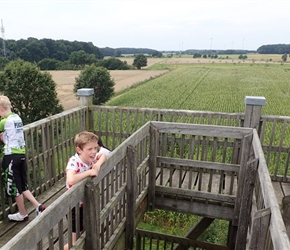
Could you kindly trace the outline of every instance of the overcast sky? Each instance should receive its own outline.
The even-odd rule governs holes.
[[[213,49],[238,49],[257,50],[261,45],[272,44],[290,44],[290,0],[171,0],[93,0],[89,1],[83,0],[73,1],[57,0],[42,0],[28,1],[0,0],[0,18],[3,22],[5,39],[12,39],[17,40],[32,37],[39,39],[46,38],[57,40],[62,39],[72,41],[78,41],[91,42],[99,48],[109,47],[114,48],[122,47],[145,48],[160,50]]]

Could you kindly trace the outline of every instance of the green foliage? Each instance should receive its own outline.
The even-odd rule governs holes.
[[[96,66],[100,66],[104,67],[109,70],[126,70],[131,69],[132,66],[130,67],[125,60],[124,62],[117,58],[111,57],[113,58],[102,59],[104,60],[99,60],[96,64]]]
[[[138,224],[138,228],[157,232],[179,236],[184,237],[193,226],[197,223],[200,218],[199,216],[180,213],[170,211],[160,210],[155,210],[146,212],[142,221]],[[217,244],[226,245],[227,241],[228,222],[226,221],[216,219],[201,235],[197,240],[205,241]]]
[[[114,92],[114,87],[115,83],[114,82],[111,78],[110,74],[108,70],[102,67],[97,67],[93,65],[89,66],[85,66],[83,70],[80,73],[79,77],[76,78],[76,82],[74,86],[74,92],[76,93],[78,89],[83,88],[93,88],[94,90],[93,103],[94,105],[98,105],[102,104],[106,102],[113,96]]]
[[[90,65],[96,62],[97,60],[95,55],[86,53],[84,50],[79,50],[81,51],[76,51],[71,53],[69,57],[69,61],[71,64],[79,66]]]
[[[133,62],[133,67],[134,65],[137,69],[141,69],[141,67],[147,66],[147,57],[143,54],[139,54],[137,55],[136,55]]]
[[[0,70],[3,70],[8,63],[9,62],[8,59],[7,59],[4,57],[0,56]]]
[[[95,46],[90,42],[85,42],[61,40],[43,39],[39,40],[31,37],[26,40],[25,39],[15,40],[6,40],[7,51],[8,51],[7,55],[9,60],[20,58],[26,61],[33,62],[38,62],[46,58],[58,60],[63,62],[68,60],[71,53],[83,50],[86,53],[94,56],[98,59],[102,59],[103,55],[99,48]]]
[[[59,100],[57,99],[56,86],[55,82],[52,80],[52,76],[48,73],[43,73],[34,65],[28,62],[18,59],[7,64],[2,73],[0,73],[0,89],[1,93],[9,97],[13,106],[13,110],[22,117],[24,124],[31,123],[37,120],[59,113],[63,111],[63,107],[59,104]]]
[[[42,60],[37,63],[38,67],[42,70],[56,70],[58,69],[60,64],[61,64],[61,61],[54,59],[53,59],[46,58]]]

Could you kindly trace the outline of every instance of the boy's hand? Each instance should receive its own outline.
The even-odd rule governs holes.
[[[97,176],[99,171],[99,169],[93,168],[87,171],[90,171],[90,176]]]
[[[101,165],[101,164],[97,162],[96,161],[93,165],[92,169],[97,170],[95,171],[99,172]]]

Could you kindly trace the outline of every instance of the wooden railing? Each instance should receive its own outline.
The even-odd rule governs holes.
[[[44,249],[48,248],[52,249],[57,248],[62,249],[64,244],[68,242],[71,247],[71,209],[78,206],[80,199],[84,199],[84,208],[86,232],[78,241],[75,246],[75,249],[113,249],[110,247],[119,244],[125,244],[125,241],[132,241],[137,220],[146,210],[146,203],[142,204],[147,194],[148,184],[146,177],[148,170],[149,130],[150,124],[147,123],[128,138],[112,152],[109,159],[102,167],[98,176],[93,179],[83,180],[67,191],[58,199],[51,204],[40,216],[36,218],[16,236],[5,245],[2,249]],[[125,228],[134,230],[126,235],[124,234]],[[137,207],[143,209],[135,213]],[[82,237],[86,237],[86,243]]]
[[[63,195],[46,209],[41,216],[35,219],[6,245],[4,249],[32,249],[36,247],[42,249],[49,246],[52,250],[55,247],[61,248],[66,241],[71,242],[71,225],[66,223],[71,218],[70,209],[77,206],[80,198],[84,198],[86,233],[80,237],[74,249],[143,249],[142,242],[146,242],[144,238],[150,238],[152,243],[155,236],[170,243],[176,247],[186,246],[198,247],[202,249],[232,249],[231,244],[237,249],[243,249],[247,243],[251,250],[259,246],[263,249],[288,249],[290,245],[274,193],[259,138],[255,129],[178,123],[155,122],[151,121],[145,124],[116,147],[96,178],[82,181]],[[147,209],[169,209],[174,207],[174,211],[189,212],[207,217],[217,218],[231,221],[231,230],[238,240],[238,244],[229,241],[228,246],[220,246],[182,237],[166,236],[135,229],[138,222]],[[255,197],[251,215],[250,210],[249,197]],[[134,245],[135,230],[137,237],[136,245]],[[255,177],[252,182],[248,182],[251,176]],[[255,196],[248,195],[254,190]],[[247,187],[253,188],[246,192]]]
[[[195,111],[121,107],[92,106],[88,107],[79,107],[25,126],[24,130],[27,144],[28,180],[30,188],[37,197],[52,188],[55,184],[64,179],[64,172],[68,158],[74,154],[74,148],[73,141],[75,134],[85,129],[93,131],[101,137],[106,145],[112,149],[116,149],[141,127],[149,121],[176,122],[191,124],[199,124],[223,126],[244,127],[247,114]],[[272,181],[278,181],[289,182],[289,145],[288,141],[290,130],[289,125],[290,117],[268,116],[260,116],[259,123],[257,136],[260,138],[262,151],[265,154],[263,162],[268,167]],[[6,199],[2,189],[0,189],[0,202],[1,200],[0,220],[7,218],[7,214],[16,211],[16,206],[11,199]],[[262,198],[268,191],[262,188],[261,180],[258,180],[255,192],[266,192],[257,196],[257,201],[259,204],[257,211],[268,214],[269,203]],[[175,153],[174,147],[169,147],[169,156]],[[231,147],[236,143],[228,140],[226,144]],[[185,138],[175,138],[181,142]],[[181,147],[178,153],[182,154],[183,150]],[[77,204],[70,203],[71,208]],[[2,178],[0,178],[0,184],[2,187]],[[121,164],[115,161],[114,165]],[[105,204],[104,200],[100,203]]]

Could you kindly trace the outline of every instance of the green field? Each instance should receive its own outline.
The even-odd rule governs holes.
[[[166,68],[171,70],[166,74],[139,84],[125,91],[120,93],[107,103],[107,105],[122,106],[160,108],[211,111],[237,113],[244,112],[245,108],[244,100],[246,96],[262,96],[266,98],[266,104],[263,108],[263,115],[273,115],[290,116],[290,65],[286,64],[255,64],[230,63],[224,64],[220,63],[202,64],[193,63],[195,64],[178,64],[172,65],[164,64],[152,65],[153,69],[159,69]]]
[[[134,86],[124,91],[119,93],[110,101],[106,104],[117,106],[144,107],[172,109],[196,110],[221,112],[240,113],[245,112],[245,96],[262,96],[266,98],[266,104],[263,108],[262,113],[266,115],[273,115],[290,116],[290,65],[286,64],[263,63],[261,64],[248,62],[250,63],[213,63],[207,64],[203,63],[185,64],[156,64],[151,67],[153,69],[169,69],[170,71],[166,74]],[[138,225],[141,228],[148,230],[183,236],[192,226],[198,218],[197,216],[190,216],[183,221],[184,215],[171,212],[166,212],[158,210],[146,214],[143,222]],[[227,231],[228,225],[226,221],[216,220],[199,238],[199,240],[225,245],[227,241]]]

